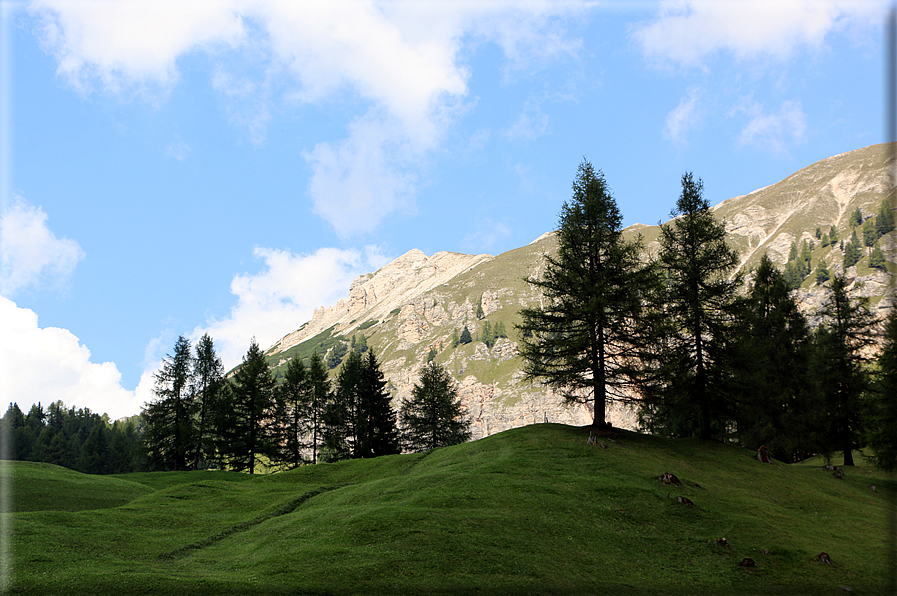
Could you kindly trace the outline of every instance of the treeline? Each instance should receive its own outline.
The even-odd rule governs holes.
[[[33,405],[27,414],[23,413],[15,402],[11,404],[0,422],[0,432],[9,442],[9,460],[45,462],[92,474],[125,473],[146,470],[146,460],[141,439],[141,420],[138,416],[111,422],[106,414],[99,415],[86,408],[66,408],[62,401],[56,401],[44,409],[40,403]]]
[[[897,373],[885,366],[888,352],[876,352],[876,337],[882,331],[865,298],[850,296],[844,275],[831,277],[825,302],[815,315],[821,323],[812,330],[794,298],[795,277],[778,269],[766,255],[747,276],[737,272],[740,262],[737,253],[726,244],[725,224],[716,220],[703,194],[703,184],[689,173],[682,177],[682,191],[669,223],[662,225],[657,253],[648,255],[641,238],[629,242],[622,237],[622,217],[601,173],[584,161],[573,184],[573,199],[563,206],[557,233],[558,255],[548,256],[544,275],[529,282],[543,293],[545,307],[522,309],[521,349],[526,375],[555,387],[568,401],[592,403],[596,428],[606,428],[606,402],[617,400],[635,404],[642,428],[659,435],[733,441],[753,450],[765,445],[777,459],[788,462],[842,450],[846,465],[853,464],[853,451],[868,444],[875,449],[880,465],[893,467],[897,425],[897,407],[885,389]],[[885,202],[871,225],[855,212],[850,222],[869,230],[867,242],[874,246],[882,234],[893,230],[893,214]],[[808,273],[810,246],[793,252],[791,261],[802,260]],[[830,244],[838,231],[833,227],[822,239]],[[891,313],[891,327],[897,333],[897,315]],[[893,340],[881,344],[893,350]]]
[[[227,379],[210,337],[204,335],[193,354],[188,340],[182,337],[176,342],[173,353],[165,358],[156,378],[155,399],[145,407],[143,436],[149,468],[154,470],[227,469],[252,473],[259,469],[274,470],[291,469],[304,464],[373,457],[464,442],[470,436],[454,383],[438,364],[430,363],[422,370],[421,384],[414,387],[412,398],[404,403],[398,413],[393,407],[387,385],[375,354],[364,342],[356,342],[344,361],[333,383],[328,376],[328,365],[316,351],[306,364],[300,357],[290,360],[281,379],[275,379],[258,344],[253,339],[242,363]],[[435,376],[439,382],[429,382]]]

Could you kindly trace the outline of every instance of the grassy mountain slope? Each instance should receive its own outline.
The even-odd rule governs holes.
[[[377,272],[359,277],[352,285],[348,297],[329,309],[318,309],[313,319],[271,347],[267,353],[271,364],[282,370],[291,357],[307,357],[316,349],[323,354],[341,342],[348,346],[352,336],[364,336],[368,345],[377,352],[397,406],[410,395],[419,370],[433,349],[436,361],[446,366],[459,383],[461,401],[468,408],[474,438],[538,421],[582,425],[591,421],[590,412],[583,406],[564,408],[559,397],[545,387],[523,381],[514,324],[519,322],[519,308],[538,304],[540,297],[524,280],[540,274],[544,255],[557,249],[554,236],[548,233],[535,242],[496,256],[438,253],[430,257],[413,249]],[[888,145],[875,145],[819,161],[775,184],[716,204],[714,214],[726,224],[730,244],[740,252],[742,269],[749,270],[765,252],[782,268],[787,262],[792,242],[813,241],[811,271],[796,294],[812,324],[819,322],[815,315],[830,291],[826,285],[816,283],[816,268],[823,262],[832,275],[845,273],[853,296],[867,296],[880,311],[893,301],[888,295],[897,266],[897,232],[891,232],[877,241],[886,256],[889,273],[869,269],[871,248],[864,247],[864,255],[857,264],[844,271],[841,242],[825,246],[815,235],[817,228],[827,234],[833,225],[841,239],[851,238],[850,215],[858,208],[866,221],[875,216],[885,197],[895,198],[888,179]],[[659,226],[636,224],[623,231],[628,236],[642,235],[649,254],[658,249]],[[490,348],[478,339],[485,323],[503,323],[508,335]],[[613,406],[609,420],[617,427],[635,428],[636,420],[630,409]],[[475,338],[471,344],[453,345],[453,334],[459,334],[466,325]],[[713,180],[707,180],[706,197],[713,203]],[[482,303],[485,319],[476,318],[477,303]],[[671,195],[668,202],[671,210],[678,198]]]
[[[586,445],[584,429],[541,423],[505,432],[478,441],[425,453],[311,466],[285,473],[228,482],[212,472],[136,477],[134,484],[155,487],[120,506],[79,512],[46,510],[14,513],[14,588],[24,594],[459,594],[593,594],[838,594],[842,585],[859,594],[883,594],[883,521],[886,498],[894,490],[870,468],[850,469],[842,481],[818,467],[761,464],[748,452],[733,447],[690,440],[673,441],[627,432],[601,439],[607,448]],[[681,489],[662,486],[657,477],[668,470],[684,481]],[[32,468],[28,482],[41,483],[41,474],[55,471],[15,462],[14,469]],[[834,567],[813,560],[822,550],[831,555]],[[737,565],[746,556],[757,561],[754,569]],[[682,506],[674,498],[687,496],[695,506]],[[731,547],[714,546],[724,536]]]

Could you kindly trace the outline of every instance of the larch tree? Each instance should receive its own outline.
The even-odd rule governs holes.
[[[655,322],[654,383],[647,387],[643,400],[642,419],[652,430],[680,436],[696,435],[703,440],[721,432],[726,416],[727,405],[724,400],[728,358],[735,315],[736,292],[741,283],[741,277],[733,274],[738,262],[737,254],[726,242],[725,225],[714,218],[709,203],[703,196],[703,183],[687,172],[681,179],[682,190],[672,214],[674,220],[661,226],[658,262],[664,282],[662,292],[655,302],[660,314]]]
[[[651,286],[649,270],[640,264],[641,241],[628,242],[622,236],[622,216],[600,170],[596,171],[588,161],[582,160],[574,181],[572,199],[563,205],[556,233],[558,247],[556,255],[546,255],[542,277],[528,279],[531,286],[543,294],[542,306],[520,310],[522,322],[518,324],[525,375],[531,380],[543,382],[560,393],[568,403],[591,403],[594,427],[602,430],[608,426],[606,409],[608,401],[628,399],[636,376],[641,321],[640,314],[645,290]]]

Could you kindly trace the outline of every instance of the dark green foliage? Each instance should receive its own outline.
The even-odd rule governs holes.
[[[831,245],[832,243],[828,235],[829,234],[824,233],[822,236],[821,241],[821,246],[823,247],[827,247]]]
[[[232,393],[229,413],[224,415],[225,425],[223,434],[226,438],[224,445],[226,461],[233,470],[254,473],[256,466],[263,457],[272,457],[276,451],[275,444],[277,438],[276,427],[276,412],[274,394],[274,381],[264,356],[253,337],[246,355],[232,380]]]
[[[622,217],[602,173],[585,160],[580,165],[574,182],[572,199],[563,205],[557,230],[558,248],[557,256],[546,255],[543,277],[527,281],[544,295],[543,307],[521,309],[522,321],[517,327],[521,335],[520,353],[524,360],[524,372],[529,379],[544,382],[562,394],[568,403],[591,403],[593,407],[593,424],[600,429],[606,426],[606,402],[627,398],[626,389],[630,387],[638,370],[634,366],[643,319],[639,316],[644,294],[652,288],[650,268],[644,268],[639,261],[641,242],[628,243],[622,236]]]
[[[878,373],[875,380],[874,389],[870,396],[868,418],[868,443],[874,453],[871,457],[877,467],[888,472],[897,472],[897,309],[892,309],[885,322],[881,348],[878,358]]]
[[[352,350],[360,354],[365,353],[368,349],[367,338],[363,334],[359,334],[357,340],[355,335],[352,336]]]
[[[213,339],[205,333],[195,346],[195,355],[193,363],[192,377],[193,389],[198,410],[198,418],[195,422],[197,429],[196,445],[193,464],[193,469],[199,469],[206,466],[207,461],[213,457],[214,451],[214,439],[209,424],[214,409],[220,407],[219,393],[224,382],[224,369],[222,363],[215,350]]]
[[[339,372],[333,398],[324,410],[324,448],[327,452],[327,461],[333,461],[354,458],[363,458],[398,453],[399,445],[396,415],[391,405],[384,378],[374,352],[370,350],[365,358],[354,352],[350,353]]]
[[[358,330],[361,331],[369,328],[377,324],[379,321],[375,319],[376,320],[370,320],[365,322],[360,325],[359,324]]]
[[[729,391],[734,403],[733,413],[736,435],[743,446],[754,451],[764,444],[776,459],[788,462],[800,460],[812,454],[812,432],[816,421],[813,394],[808,390],[810,341],[808,325],[790,292],[788,283],[765,253],[756,271],[748,294],[742,302],[742,322],[736,340],[735,372]]]
[[[823,234],[820,228],[818,226],[815,231],[815,236],[817,239],[821,239],[823,235]]]
[[[862,224],[863,218],[861,211],[858,206],[851,215],[849,219],[849,224],[854,227]]]
[[[197,437],[194,423],[195,403],[191,385],[192,367],[191,348],[189,342],[184,336],[180,336],[176,342],[173,354],[166,356],[159,371],[155,375],[154,400],[145,405],[144,415],[146,422],[143,437],[150,465],[153,469],[176,471],[189,469],[194,459],[197,448]]]
[[[437,354],[435,347],[431,347],[427,355],[427,363],[431,362],[436,358]]]
[[[319,354],[314,351],[308,369],[308,386],[309,392],[305,395],[306,401],[303,406],[307,415],[307,422],[311,435],[312,463],[317,463],[318,451],[323,439],[323,421],[325,409],[331,398],[331,386],[326,367]]]
[[[32,406],[26,417],[14,402],[0,421],[0,432],[11,439],[9,459],[49,463],[66,467],[82,472],[97,474],[132,472],[144,469],[143,450],[138,432],[139,420],[137,416],[110,424],[107,416],[93,413],[88,409],[66,409],[61,401],[51,403],[46,412],[39,403]]]
[[[840,237],[837,229],[835,225],[832,225],[829,232],[829,244],[833,244],[839,241]]]
[[[277,434],[273,462],[289,469],[295,468],[304,463],[303,452],[306,446],[304,438],[307,434],[307,422],[309,418],[306,408],[309,401],[310,386],[308,372],[300,359],[293,359],[288,363],[283,382],[275,390],[277,417]]]
[[[843,263],[844,268],[846,269],[854,265],[859,262],[863,255],[863,252],[855,230],[852,233],[850,240],[844,248]]]
[[[673,222],[661,226],[659,264],[665,276],[665,286],[659,301],[655,302],[660,318],[654,325],[656,351],[652,354],[657,375],[646,389],[641,418],[646,426],[656,432],[710,439],[723,433],[730,404],[726,402],[730,353],[730,335],[736,321],[736,292],[741,283],[741,276],[732,274],[739,261],[736,252],[727,245],[725,226],[715,219],[703,194],[703,184],[687,172],[682,179],[682,191],[673,214]]]
[[[823,452],[844,451],[844,465],[853,465],[852,451],[862,445],[863,427],[861,417],[861,398],[869,388],[870,379],[866,366],[865,350],[874,340],[871,332],[875,318],[869,310],[866,298],[852,300],[847,293],[847,284],[843,276],[837,276],[831,282],[832,293],[820,312],[824,323],[817,328],[814,338],[814,364],[812,377],[817,385],[825,416],[820,428],[820,446]]]
[[[467,344],[473,342],[472,337],[470,332],[466,324],[463,329],[459,338],[459,344]]]
[[[480,338],[481,341],[485,343],[487,347],[491,348],[495,342],[495,335],[491,324],[488,320],[484,322]]]
[[[816,283],[820,285],[829,280],[831,277],[830,273],[826,266],[824,261],[820,260],[817,267],[816,274]]]
[[[485,316],[482,306],[482,296],[481,296],[478,302],[476,310],[476,315],[477,319],[483,319]]]
[[[876,221],[876,230],[879,237],[892,231],[895,229],[895,217],[892,209],[887,199],[886,199],[881,203]]]
[[[457,330],[454,330],[452,336],[452,340],[451,344],[453,348],[457,347],[460,343],[460,338],[458,334]]]
[[[883,252],[880,247],[876,245],[872,250],[869,264],[870,268],[877,269],[884,272],[887,271],[886,260]]]
[[[430,363],[421,370],[420,379],[413,387],[411,399],[403,402],[400,413],[403,441],[409,451],[422,451],[465,442],[470,438],[470,422],[466,419],[465,414],[457,395],[457,386],[449,373],[441,366],[435,363]]]
[[[862,230],[863,240],[865,247],[872,247],[875,243],[879,236],[876,230],[874,219],[870,219],[863,223]]]
[[[784,278],[791,289],[796,289],[800,287],[804,280],[810,273],[812,269],[811,264],[812,250],[813,244],[804,239],[799,250],[797,242],[792,242],[788,261],[785,268]]]
[[[326,362],[329,369],[333,369],[339,366],[348,351],[348,345],[344,342],[339,342],[333,346],[327,355],[327,359]]]

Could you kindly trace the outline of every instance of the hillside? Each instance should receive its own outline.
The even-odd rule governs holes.
[[[841,481],[818,466],[761,464],[747,450],[693,440],[671,440],[625,432],[600,439],[606,447],[586,445],[586,429],[542,423],[432,452],[308,466],[289,472],[234,481],[230,475],[207,471],[83,478],[120,489],[126,504],[82,511],[56,511],[55,507],[13,514],[14,592],[26,594],[451,594],[838,594],[843,585],[858,594],[884,594],[884,509],[895,488],[867,466],[849,470]],[[19,495],[34,490],[53,467],[10,461]],[[658,476],[671,471],[683,482],[680,488],[662,485]],[[48,496],[66,500],[68,491],[57,485]],[[814,560],[823,551],[831,555],[833,566]],[[745,556],[755,560],[756,567],[739,566]],[[692,507],[676,502],[680,494],[694,502]],[[725,537],[729,547],[715,546],[716,539]],[[128,486],[142,486],[139,496]]]
[[[266,352],[273,366],[282,368],[293,357],[308,357],[314,349],[322,353],[361,335],[377,353],[394,394],[394,405],[409,397],[419,370],[434,349],[436,361],[446,366],[459,383],[461,400],[469,411],[474,439],[533,422],[556,422],[579,425],[591,422],[590,412],[584,407],[564,407],[559,397],[543,386],[523,382],[514,328],[520,307],[537,304],[540,298],[523,280],[539,275],[544,255],[556,249],[554,237],[548,233],[526,246],[498,255],[466,255],[442,252],[430,256],[413,249],[376,272],[359,277],[351,285],[348,296],[329,308],[317,308],[312,319],[282,338]],[[842,243],[823,246],[815,231],[828,233],[833,226],[842,240],[851,238],[850,216],[859,208],[864,220],[875,217],[885,197],[894,198],[887,171],[887,145],[877,145],[824,159],[775,184],[722,202],[714,207],[716,216],[725,222],[731,245],[739,251],[742,269],[748,272],[765,252],[783,268],[793,243],[812,242],[811,263],[812,271],[823,261],[832,275],[846,273],[852,294],[870,297],[874,308],[883,309],[893,302],[887,291],[897,270],[897,232],[891,232],[877,241],[886,256],[888,272],[871,269],[869,247],[858,263],[844,271]],[[825,284],[818,284],[812,272],[797,291],[801,306],[815,324],[814,315],[829,291]],[[477,338],[485,322],[503,324],[509,335],[490,348]],[[637,224],[624,231],[631,236],[642,234],[649,254],[657,250],[659,227]],[[632,429],[637,425],[632,410],[615,406],[608,417],[615,426]],[[453,347],[453,337],[466,325],[475,337],[473,343]],[[482,321],[476,316],[478,303],[485,316]]]

